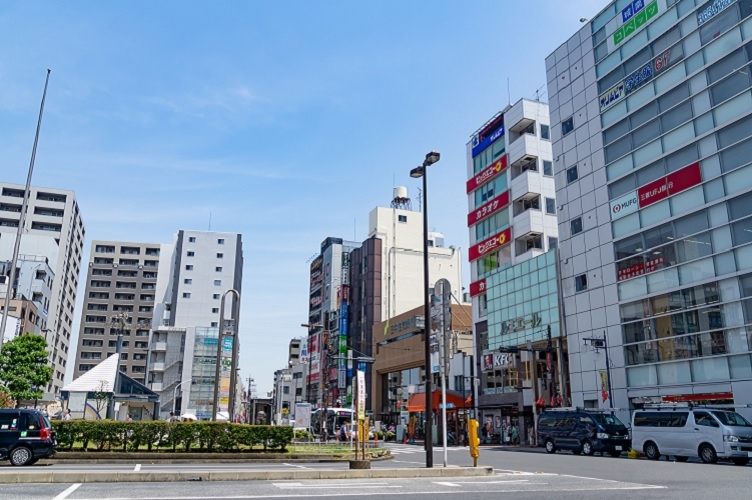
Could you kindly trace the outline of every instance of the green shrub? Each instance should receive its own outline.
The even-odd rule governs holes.
[[[262,446],[264,450],[270,449],[285,451],[293,438],[293,428],[286,426],[259,426],[221,422],[181,422],[147,421],[123,422],[108,420],[71,420],[53,422],[61,449],[72,450],[76,443],[81,443],[84,450],[88,450],[91,443],[97,450],[139,451],[143,447],[150,451],[155,446],[170,446],[173,452],[178,451],[189,452],[193,449],[208,452],[230,452]]]

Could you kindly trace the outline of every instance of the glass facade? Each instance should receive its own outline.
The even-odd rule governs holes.
[[[605,165],[611,211],[611,225],[627,388],[703,383],[752,378],[750,307],[752,256],[752,36],[752,0],[725,3],[723,9],[709,9],[706,0],[667,1],[646,25],[616,45],[612,36],[622,1],[613,3],[592,22]],[[633,199],[630,214],[619,213],[624,200]]]
[[[193,353],[193,364],[191,378],[191,386],[188,407],[196,415],[199,420],[204,420],[212,418],[217,352],[218,328],[196,328]],[[230,341],[229,352],[225,345],[223,349],[225,355],[231,355],[232,345]]]

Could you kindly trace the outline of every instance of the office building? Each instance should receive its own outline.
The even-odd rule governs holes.
[[[566,383],[543,358],[544,370],[532,371],[531,367],[540,363],[541,353],[529,349],[545,349],[548,345],[564,350],[558,301],[555,250],[558,244],[557,207],[548,105],[536,100],[521,99],[497,113],[473,134],[467,146],[467,169],[468,221],[470,245],[472,311],[478,350],[475,357],[479,383],[478,406],[482,423],[490,422],[500,435],[502,423],[516,423],[524,434],[528,427],[522,419],[532,423],[539,396],[558,385],[558,392],[565,392]],[[500,353],[499,348],[515,348],[523,350],[516,354]],[[549,325],[552,339],[548,340]]]
[[[27,213],[21,239],[19,255],[28,256],[45,261],[40,267],[48,266],[54,277],[47,307],[42,306],[42,312],[47,318],[41,329],[46,335],[53,373],[52,380],[46,389],[45,399],[52,400],[62,387],[67,362],[81,261],[85,230],[77,202],[72,191],[31,186],[29,195]],[[0,261],[11,261],[13,254],[16,234],[21,216],[25,186],[0,182]]]
[[[752,60],[752,3],[748,1],[637,0],[612,2],[546,58],[557,202],[564,207],[558,212],[563,295],[568,340],[573,405],[634,408],[648,402],[681,401],[752,404],[752,367],[748,324],[752,322],[752,248],[750,234],[752,207],[752,94],[749,65]]]
[[[149,337],[156,295],[156,284],[158,279],[161,248],[160,244],[105,241],[92,241],[78,340],[74,379],[93,368],[116,351],[118,333],[123,335],[119,369],[138,382],[145,384]],[[127,329],[120,330],[121,325],[115,318],[122,314],[126,315]]]

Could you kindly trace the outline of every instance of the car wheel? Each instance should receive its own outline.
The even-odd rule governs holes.
[[[678,462],[686,462],[688,461],[688,457],[686,456],[675,456],[675,460]]]
[[[651,460],[659,460],[660,456],[660,453],[658,449],[656,444],[651,441],[646,443],[644,447],[644,452],[647,458]]]
[[[586,440],[582,442],[582,444],[581,449],[583,454],[587,456],[592,456],[595,452],[591,442],[588,440]]]
[[[28,464],[32,458],[32,453],[30,449],[23,446],[19,446],[12,451],[9,458],[12,465],[17,466],[23,466]]]
[[[609,453],[611,456],[617,458],[621,456],[622,452],[617,450],[613,450],[609,451]]]
[[[716,452],[712,446],[708,444],[704,444],[699,447],[698,454],[703,462],[712,464],[717,463],[718,456]]]
[[[731,458],[732,462],[736,465],[743,466],[747,465],[749,462],[749,458]]]
[[[26,464],[28,465],[32,465],[36,464],[39,460],[38,458],[33,458]]]
[[[556,448],[552,439],[547,439],[545,443],[545,449],[547,453],[552,454],[556,452]]]

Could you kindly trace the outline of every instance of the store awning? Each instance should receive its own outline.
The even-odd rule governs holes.
[[[425,393],[417,393],[409,395],[406,407],[409,413],[418,412],[424,412],[426,408],[426,402]],[[470,408],[469,398],[464,399],[462,395],[453,391],[447,391],[446,395],[447,405],[447,409],[451,410],[459,408]],[[433,391],[432,400],[432,407],[434,411],[438,411],[441,400],[441,391],[437,389]]]

